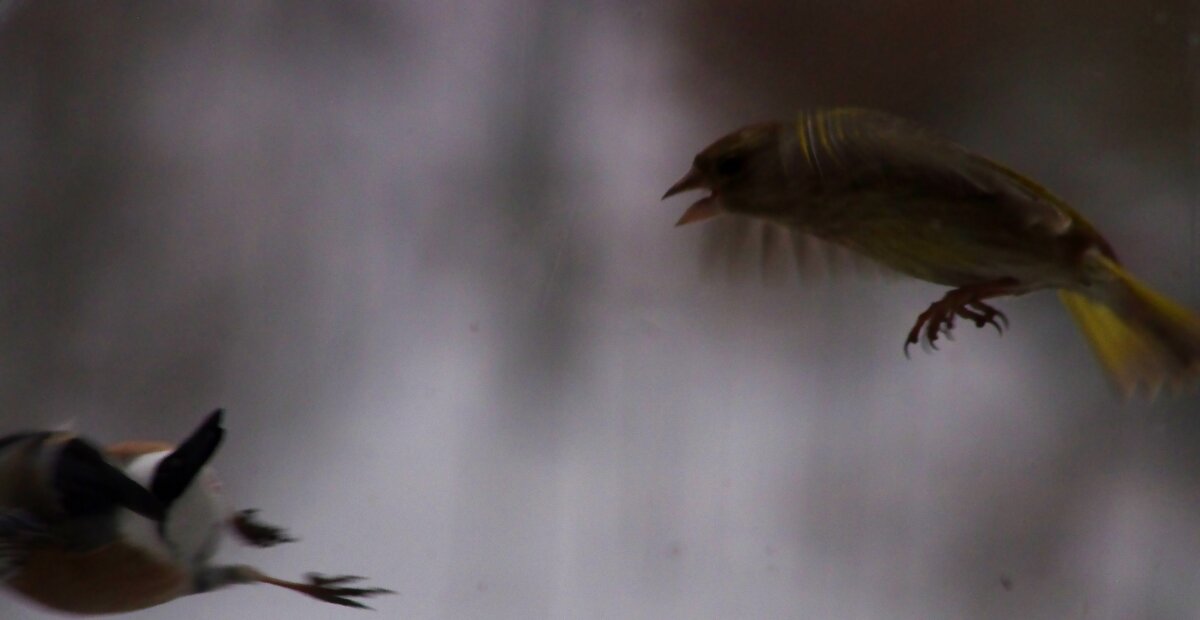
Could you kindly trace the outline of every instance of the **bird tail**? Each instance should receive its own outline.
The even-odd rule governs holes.
[[[1080,328],[1118,389],[1127,397],[1143,385],[1151,399],[1166,384],[1177,390],[1200,377],[1200,317],[1189,310],[1140,283],[1114,261],[1105,257],[1096,257],[1096,263],[1103,275],[1099,294],[1094,295],[1068,290],[1059,290],[1060,298]]]

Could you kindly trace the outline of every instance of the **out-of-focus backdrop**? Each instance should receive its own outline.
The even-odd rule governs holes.
[[[291,527],[304,541],[272,550],[225,550],[288,577],[310,570],[364,574],[401,594],[374,600],[380,618],[1056,618],[1194,618],[1200,616],[1200,414],[1197,396],[1120,404],[1052,294],[1001,301],[1014,325],[1003,337],[964,325],[939,353],[904,359],[900,345],[914,318],[942,289],[910,280],[840,277],[771,284],[706,277],[699,260],[704,230],[671,227],[688,200],[658,201],[700,148],[736,126],[822,105],[868,105],[913,117],[1044,182],[1090,217],[1136,273],[1167,294],[1200,309],[1200,7],[1195,0],[680,2],[657,3],[286,1],[88,3],[8,0],[0,11],[0,431],[67,424],[100,439],[181,437],[214,406],[227,407],[230,434],[216,462],[233,499]],[[350,617],[351,613],[270,588],[245,587],[178,601],[130,618]],[[45,614],[6,594],[0,618],[29,620]]]

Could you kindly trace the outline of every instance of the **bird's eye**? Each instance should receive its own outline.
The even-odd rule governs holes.
[[[735,176],[743,170],[746,160],[742,154],[738,153],[731,153],[718,157],[712,166],[717,175],[724,177],[730,177]]]

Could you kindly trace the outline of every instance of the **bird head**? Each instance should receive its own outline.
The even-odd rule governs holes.
[[[781,148],[788,133],[780,123],[763,123],[745,127],[722,137],[695,156],[691,170],[665,193],[664,199],[686,191],[701,189],[708,190],[710,194],[693,203],[677,222],[677,226],[709,219],[723,213],[729,213],[779,219],[787,213],[788,196],[791,185]]]

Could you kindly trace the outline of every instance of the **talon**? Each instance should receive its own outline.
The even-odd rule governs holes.
[[[999,324],[994,320],[991,321],[992,325],[995,325],[997,330],[1001,330],[1001,334],[1002,332],[1008,329],[1008,317],[997,309],[990,306],[986,306],[991,312],[991,319],[1001,319]],[[1005,324],[1002,331],[1001,328],[1000,323]],[[978,304],[982,306],[983,302]]]
[[[944,319],[940,317],[936,317],[926,325],[925,336],[929,345],[933,350],[937,351],[936,341],[941,330]]]
[[[394,591],[383,588],[365,588],[345,587],[341,584],[351,583],[363,580],[363,577],[350,575],[336,576],[327,576],[316,573],[309,573],[306,577],[308,581],[306,593],[313,597],[323,601],[350,607],[368,609],[366,605],[354,599],[354,597],[367,597],[386,594],[394,594]]]
[[[973,308],[982,312],[989,318],[989,322],[995,323],[996,322],[990,319],[998,319],[1002,322],[1005,329],[1009,328],[1009,321],[1004,313],[994,308],[979,301],[975,301],[968,304]]]
[[[906,339],[903,349],[906,358],[911,359],[908,346],[920,343],[923,350],[927,350],[926,346],[921,337],[921,330],[928,319],[929,312],[927,311],[918,316],[916,324],[911,329]]]
[[[984,315],[965,308],[961,308],[956,311],[958,315],[969,320],[978,328],[982,327],[987,321]]]
[[[978,329],[990,324],[995,327],[1000,335],[1010,324],[1005,314],[982,301],[987,298],[1023,292],[1015,279],[1006,278],[995,282],[958,288],[950,291],[919,315],[905,342],[903,350],[906,358],[910,358],[909,346],[919,342],[926,352],[939,350],[936,344],[939,336],[944,334],[947,340],[952,340],[956,317],[961,317],[972,322]]]
[[[1008,327],[1008,319],[1003,313],[988,305],[976,300],[966,304],[973,310],[960,309],[960,313],[969,313],[975,317],[976,326],[980,328],[987,324],[993,325],[997,329],[998,334],[1002,334],[1004,329]]]

